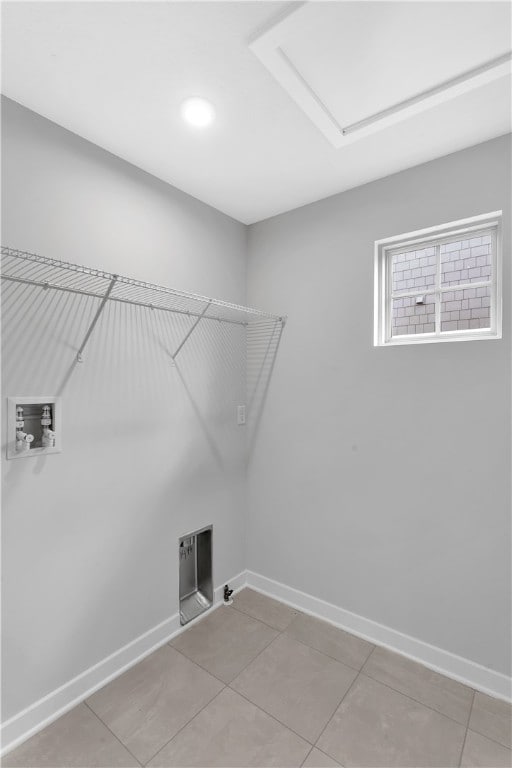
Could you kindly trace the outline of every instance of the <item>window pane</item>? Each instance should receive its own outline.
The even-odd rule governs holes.
[[[442,244],[440,248],[441,256],[441,285],[446,286],[452,286],[474,282],[483,282],[491,279],[492,261],[492,241],[491,234],[455,240],[453,242]]]
[[[422,297],[403,297],[392,299],[392,305],[391,328],[392,336],[431,333],[435,332],[435,298],[434,294],[428,294]],[[423,303],[417,304],[417,298],[423,298]]]
[[[442,294],[441,309],[441,331],[465,330],[483,328],[490,328],[490,316],[491,290],[490,286],[475,288],[468,288],[461,290],[447,291]]]
[[[425,290],[434,287],[436,271],[436,256],[434,247],[425,247],[420,249],[398,254],[393,254],[392,259],[392,274],[393,292],[411,290]]]

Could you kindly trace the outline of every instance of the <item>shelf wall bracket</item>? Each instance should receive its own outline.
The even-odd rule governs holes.
[[[174,364],[177,356],[184,346],[200,322],[203,318],[210,307],[212,303],[210,300],[206,306],[201,313],[197,318],[174,353],[175,354],[171,354],[172,363]]]
[[[76,360],[79,364],[83,362],[83,352],[96,325],[100,317],[118,278],[118,275],[113,275],[109,285],[104,295],[101,300],[100,304],[90,325],[82,343],[77,353]]]

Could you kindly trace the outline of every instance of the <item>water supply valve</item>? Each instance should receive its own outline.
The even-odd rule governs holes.
[[[34,439],[33,435],[25,432],[24,427],[23,408],[19,406],[16,409],[16,451],[21,452],[28,451]]]
[[[48,405],[44,405],[42,414],[41,423],[42,429],[41,444],[43,448],[51,448],[55,447],[55,440],[56,432],[50,429],[52,422],[50,406]]]
[[[233,592],[233,589],[229,589],[229,585],[225,585],[224,588],[224,603],[225,605],[229,605],[233,603],[233,600],[231,596]]]
[[[30,448],[30,446],[34,439],[33,435],[26,433],[20,430],[16,434],[16,451],[19,452],[28,451]]]

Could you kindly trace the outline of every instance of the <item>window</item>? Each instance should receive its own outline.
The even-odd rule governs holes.
[[[501,338],[501,288],[500,283],[501,211],[377,241],[375,245],[375,310],[374,345],[386,345]]]

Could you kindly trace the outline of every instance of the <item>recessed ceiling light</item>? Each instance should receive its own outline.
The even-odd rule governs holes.
[[[213,120],[215,116],[215,111],[213,105],[205,99],[197,97],[192,97],[183,102],[181,109],[182,116],[186,122],[196,127],[204,127],[210,124]]]

